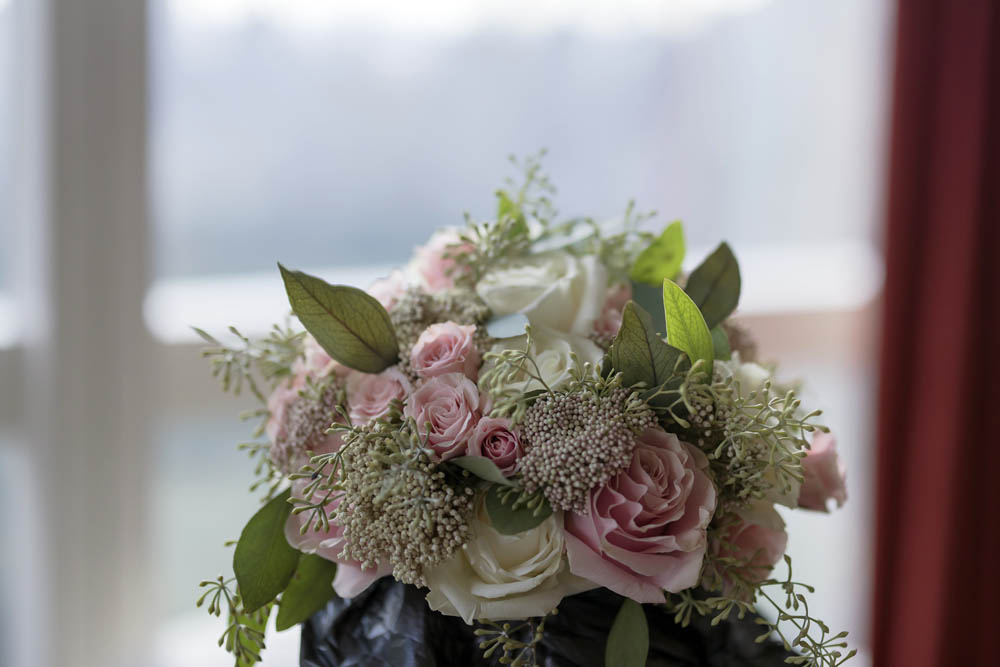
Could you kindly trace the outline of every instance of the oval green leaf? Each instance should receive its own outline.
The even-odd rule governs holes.
[[[517,509],[512,509],[514,498],[519,494],[512,492],[506,503],[500,493],[504,488],[498,485],[492,485],[488,491],[485,500],[486,509],[493,527],[500,533],[506,535],[514,535],[535,527],[552,515],[553,511],[549,503],[544,497],[540,498],[541,506],[533,508],[522,506]]]
[[[468,471],[477,477],[483,480],[506,486],[513,486],[513,482],[510,481],[490,459],[482,456],[465,456],[452,459],[448,462],[458,466]]]
[[[731,359],[731,349],[727,333],[720,324],[711,329],[711,333],[713,341],[714,357],[717,360],[727,361]]]
[[[649,646],[649,633],[647,620],[642,605],[630,599],[625,598],[617,614],[607,639],[605,655],[605,667],[643,667],[647,661]]]
[[[623,383],[629,387],[644,382],[647,388],[659,387],[670,379],[681,353],[661,339],[655,330],[651,315],[635,302],[631,301],[626,304],[622,314],[622,323],[609,349],[608,355],[613,369],[622,373]]]
[[[242,531],[234,552],[233,567],[242,597],[245,612],[249,613],[270,602],[284,590],[296,569],[300,553],[288,544],[284,531],[286,521],[292,508],[288,500],[291,490],[287,490],[270,501],[251,518]]]
[[[292,309],[306,329],[332,358],[349,367],[367,373],[377,373],[397,362],[399,350],[398,344],[390,318],[384,307],[373,297],[362,290],[353,287],[329,284],[321,279],[299,271],[289,270],[278,264]]]
[[[281,597],[276,623],[276,630],[282,631],[305,621],[334,597],[333,582],[337,569],[337,564],[314,554],[303,554],[300,559],[295,572]]]
[[[675,279],[683,261],[686,250],[682,222],[676,221],[666,227],[662,234],[640,253],[633,265],[630,276],[632,281],[659,287],[664,279]]]
[[[711,369],[711,363],[714,359],[714,348],[711,333],[701,312],[688,295],[675,283],[666,279],[663,284],[663,298],[666,322],[668,344],[687,353],[692,362],[699,360],[707,360]]]
[[[741,280],[738,263],[727,243],[723,242],[690,275],[685,287],[686,292],[701,311],[709,328],[715,327],[733,312],[738,304],[741,288]]]

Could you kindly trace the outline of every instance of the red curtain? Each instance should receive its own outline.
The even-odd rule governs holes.
[[[899,0],[889,183],[886,286],[880,386],[874,646],[874,665],[881,667],[1000,665],[1000,394],[1000,132],[1000,3],[989,0]]]

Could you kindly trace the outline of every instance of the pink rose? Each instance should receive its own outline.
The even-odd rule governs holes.
[[[413,389],[408,377],[395,367],[391,367],[377,374],[369,374],[353,370],[348,377],[346,385],[347,399],[351,421],[356,425],[363,425],[385,414],[392,400],[396,399],[403,401]]]
[[[377,280],[369,286],[367,292],[377,300],[387,311],[392,309],[396,303],[406,290],[406,285],[404,277],[401,271],[396,270],[386,277]]]
[[[420,377],[428,378],[449,373],[462,373],[474,381],[477,377],[480,360],[480,355],[475,344],[474,335],[477,328],[473,325],[458,325],[452,321],[430,325],[419,337],[411,352],[411,364],[414,370]]]
[[[628,468],[591,493],[588,515],[567,513],[565,518],[567,551],[571,572],[641,603],[661,603],[665,601],[664,591],[677,592],[697,585],[706,548],[706,529],[716,508],[716,491],[706,472],[708,465],[707,457],[698,449],[657,428],[650,428],[640,436]]]
[[[285,524],[285,536],[291,546],[305,553],[312,553],[339,564],[332,584],[336,592],[341,597],[352,598],[364,591],[374,580],[392,573],[392,567],[388,563],[382,564],[376,569],[363,569],[359,562],[340,557],[345,544],[343,527],[331,519],[327,532],[317,530],[315,525],[303,535],[301,529],[309,519],[311,513],[307,511],[299,514],[290,514]],[[292,481],[292,497],[300,497],[309,480]],[[341,502],[341,496],[336,496],[326,506],[326,510],[331,516]]]
[[[622,322],[623,309],[632,296],[631,286],[627,283],[620,283],[609,288],[601,313],[594,323],[594,332],[600,337],[612,338],[617,334]]]
[[[279,383],[268,397],[267,406],[269,414],[265,427],[265,431],[272,444],[287,437],[286,423],[287,419],[287,412],[292,403],[299,398],[299,392],[305,384],[305,373],[299,373],[290,378]]]
[[[417,272],[423,280],[427,289],[431,292],[437,292],[454,287],[454,280],[455,260],[449,256],[463,248],[471,248],[468,244],[462,244],[459,234],[456,230],[442,230],[435,233],[426,245],[418,246],[415,251],[414,264]]]
[[[787,547],[787,534],[784,529],[784,522],[771,505],[764,507],[755,507],[744,514],[741,521],[726,530],[727,541],[733,546],[724,554],[748,563],[742,570],[742,576],[751,583],[758,583],[767,578],[774,565],[780,561]]]
[[[510,419],[482,417],[478,423],[469,442],[468,454],[482,456],[491,460],[499,469],[504,476],[511,477],[516,471],[517,463],[524,454],[523,448],[518,437],[511,429]]]
[[[422,384],[410,397],[404,409],[404,415],[414,419],[421,435],[426,437],[426,443],[433,451],[435,461],[443,461],[465,454],[471,437],[479,419],[480,397],[476,385],[461,373],[450,373],[431,378]]]
[[[810,449],[802,460],[803,474],[804,478],[799,492],[798,503],[801,508],[827,512],[828,499],[834,499],[839,509],[847,500],[845,467],[840,464],[836,449],[835,437],[827,433],[816,432]]]

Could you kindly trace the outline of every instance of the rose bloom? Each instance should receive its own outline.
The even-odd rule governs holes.
[[[431,325],[421,333],[411,352],[411,366],[420,377],[427,378],[454,372],[462,373],[474,381],[477,377],[480,360],[480,355],[473,339],[477,328],[473,325],[460,325],[450,321]]]
[[[649,428],[640,436],[629,467],[591,494],[588,515],[566,514],[567,551],[571,572],[641,603],[661,603],[665,601],[664,591],[677,592],[697,585],[706,545],[706,529],[716,508],[716,491],[707,474],[708,460],[700,450],[657,428]]]
[[[353,424],[363,425],[385,414],[392,400],[397,399],[403,402],[412,390],[412,385],[407,376],[395,367],[391,367],[377,374],[370,374],[352,370],[347,378],[346,389],[350,417]]]
[[[390,275],[379,279],[372,283],[366,291],[377,300],[387,311],[392,309],[398,300],[406,290],[406,283],[405,278],[402,272],[398,270],[394,270]]]
[[[787,534],[784,528],[784,521],[771,505],[764,501],[741,513],[742,521],[727,530],[727,540],[735,547],[725,555],[749,562],[742,570],[742,575],[751,583],[759,583],[768,577],[774,565],[780,561],[787,547]]]
[[[428,379],[410,396],[404,408],[404,415],[414,419],[421,436],[425,436],[427,444],[433,452],[432,457],[435,461],[443,461],[466,454],[468,442],[479,420],[480,398],[477,386],[461,373],[450,373]]]
[[[620,283],[608,289],[603,307],[600,315],[594,323],[594,333],[610,339],[616,335],[621,326],[624,307],[632,297],[631,286],[627,283]]]
[[[816,432],[810,449],[802,460],[803,474],[804,478],[798,497],[798,505],[803,508],[820,511],[828,511],[827,505],[830,498],[835,499],[838,509],[847,501],[846,482],[846,471],[839,461],[834,437],[828,433]]]
[[[476,514],[470,521],[472,536],[467,545],[448,561],[424,573],[428,588],[427,601],[431,609],[447,615],[460,617],[469,625],[476,619],[519,619],[545,615],[558,605],[563,597],[595,588],[595,584],[575,576],[569,572],[564,559],[564,536],[561,513],[554,514],[534,528],[514,535],[503,535],[492,528],[484,504],[481,500]]]
[[[510,419],[483,417],[478,423],[470,439],[467,453],[471,455],[482,456],[491,460],[505,477],[512,477],[516,471],[517,464],[524,453],[523,448],[518,437],[511,429]]]
[[[590,255],[579,257],[557,250],[520,258],[490,269],[477,284],[476,291],[497,317],[519,312],[525,314],[533,325],[542,325],[560,332],[568,332],[583,336],[590,334],[604,304],[607,287],[607,272],[596,256]]]
[[[418,276],[426,289],[430,292],[437,292],[454,287],[454,276],[452,272],[455,266],[455,261],[445,255],[452,254],[461,247],[461,243],[459,231],[455,229],[444,229],[436,232],[426,244],[416,248],[414,257],[410,264],[410,270]]]
[[[392,573],[392,567],[388,564],[382,564],[376,569],[363,569],[357,561],[341,558],[340,554],[345,545],[342,526],[331,520],[328,531],[317,531],[314,526],[303,535],[300,530],[309,518],[311,512],[304,512],[297,515],[293,513],[289,515],[285,527],[285,535],[289,544],[296,549],[305,553],[318,555],[338,564],[333,584],[334,589],[338,596],[348,598],[354,597],[362,592],[375,580]],[[301,479],[292,481],[292,497],[300,497],[309,480]],[[338,496],[326,506],[326,511],[332,515],[342,500]]]
[[[558,333],[543,327],[533,328],[530,355],[538,368],[539,375],[549,388],[556,389],[566,384],[572,379],[571,372],[574,367],[573,354],[581,365],[589,361],[597,369],[606,353],[591,340],[585,337],[562,333]],[[513,349],[525,350],[525,335],[498,340],[490,350],[494,352]],[[537,380],[526,377],[521,390],[526,392],[544,388]]]

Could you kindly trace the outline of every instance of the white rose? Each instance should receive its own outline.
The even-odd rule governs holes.
[[[593,341],[582,336],[556,332],[542,327],[532,328],[532,346],[529,352],[537,367],[537,373],[548,388],[555,389],[564,385],[570,381],[575,364],[573,358],[574,354],[580,365],[589,362],[597,369],[605,353]],[[525,335],[500,340],[490,350],[495,352],[507,349],[516,349],[523,350],[525,345]],[[526,377],[522,391],[526,392],[545,388],[535,379]],[[535,368],[530,368],[531,372],[535,375]]]
[[[426,572],[425,577],[429,591],[426,598],[431,609],[447,615],[460,617],[469,625],[476,619],[511,620],[545,615],[558,605],[563,597],[595,588],[595,584],[570,573],[565,561],[562,514],[557,512],[534,528],[515,535],[502,535],[491,527],[483,502],[479,501],[478,512],[471,521],[472,536],[467,546],[459,550],[449,561]]]
[[[601,313],[608,286],[607,272],[596,256],[590,255],[577,257],[564,251],[551,251],[521,258],[489,270],[477,284],[476,292],[497,316],[520,312],[526,315],[532,324],[545,326],[558,331],[586,335],[591,332],[594,322]]]

